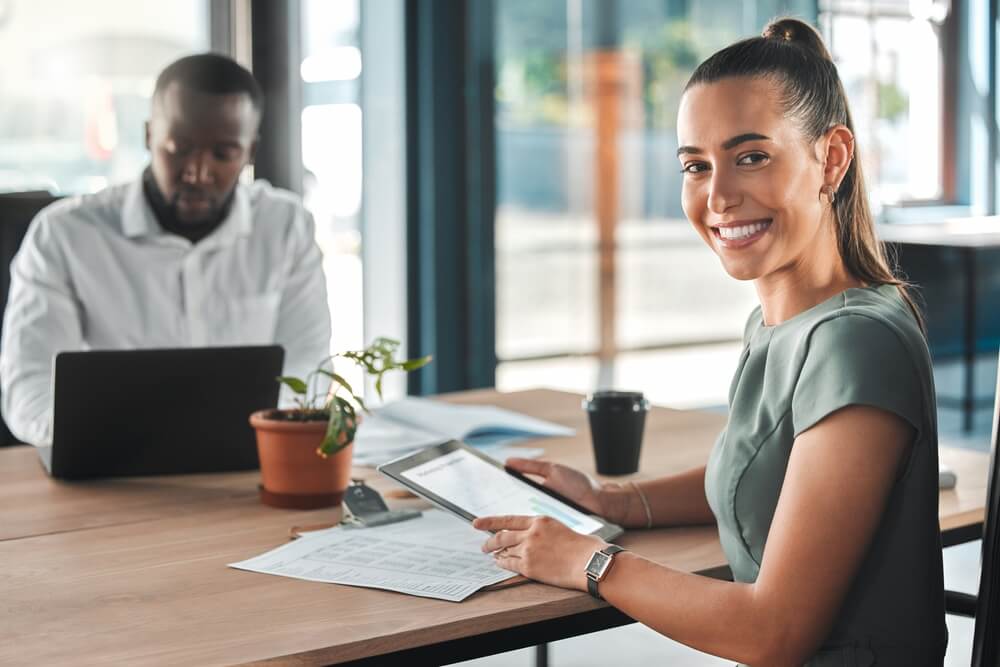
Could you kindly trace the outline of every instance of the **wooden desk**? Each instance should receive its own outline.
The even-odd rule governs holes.
[[[368,589],[322,584],[235,570],[224,565],[259,554],[286,541],[289,527],[336,520],[336,512],[278,510],[261,505],[256,498],[256,473],[119,480],[67,484],[48,480],[30,447],[0,450],[0,663],[145,664],[318,664],[368,660],[373,665],[404,658],[414,664],[443,663],[577,635],[630,622],[629,617],[583,594],[533,583],[478,595],[458,604]],[[655,409],[649,416],[641,470],[648,477],[702,464],[724,419],[719,414]],[[576,437],[538,441],[549,457],[593,471],[587,429],[578,396],[546,390],[505,394],[483,391],[447,397],[457,402],[490,402],[577,428]],[[655,560],[688,571],[724,577],[728,571],[713,527],[633,531],[621,543]],[[950,450],[942,455],[958,472],[959,488],[942,494],[942,528],[959,532],[982,521],[985,492],[986,455]],[[377,487],[389,486],[371,469],[357,469]]]

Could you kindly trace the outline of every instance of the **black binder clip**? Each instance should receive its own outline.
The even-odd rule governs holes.
[[[343,500],[343,504],[346,509],[344,522],[347,526],[360,527],[372,527],[390,524],[421,517],[421,511],[413,509],[406,509],[390,510],[381,496],[376,490],[365,484],[364,479],[352,479],[352,483],[347,487]]]

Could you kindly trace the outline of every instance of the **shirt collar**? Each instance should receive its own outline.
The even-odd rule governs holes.
[[[143,190],[142,177],[131,183],[126,191],[122,209],[121,227],[124,235],[129,238],[148,237],[170,237],[188,245],[192,245],[187,239],[165,231],[158,222]],[[199,247],[209,245],[214,246],[227,245],[243,237],[250,235],[253,226],[249,194],[246,187],[242,183],[238,183],[227,215],[217,229],[198,243]]]

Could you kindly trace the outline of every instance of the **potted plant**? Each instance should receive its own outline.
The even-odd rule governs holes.
[[[375,378],[375,390],[381,400],[383,375],[392,370],[412,371],[427,364],[432,357],[395,360],[400,342],[387,338],[378,338],[364,350],[339,353],[325,359],[305,378],[283,376],[276,379],[295,393],[295,406],[291,408],[262,410],[251,414],[250,423],[255,428],[261,472],[261,500],[266,504],[282,508],[308,509],[339,506],[349,481],[352,462],[353,443],[361,412],[368,412],[364,402],[343,377],[334,370],[333,361],[339,358],[351,361],[361,367],[365,375]]]

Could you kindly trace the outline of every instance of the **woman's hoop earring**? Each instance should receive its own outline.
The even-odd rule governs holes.
[[[822,186],[820,190],[820,196],[821,200],[825,200],[829,205],[833,205],[835,200],[836,195],[836,191],[832,185],[827,184]]]

